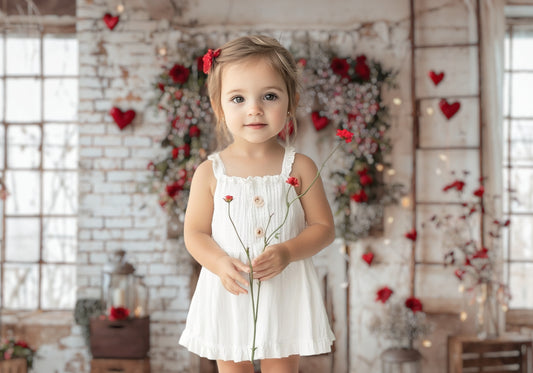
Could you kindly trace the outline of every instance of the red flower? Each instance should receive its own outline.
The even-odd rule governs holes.
[[[181,179],[176,181],[171,184],[166,185],[166,191],[168,196],[172,198],[173,198],[181,191],[182,191],[186,181],[185,177]]]
[[[374,258],[374,254],[371,252],[369,252],[362,255],[362,259],[370,266],[371,265]]]
[[[307,63],[307,60],[304,58],[302,58],[297,61],[297,65],[301,67],[305,67]]]
[[[465,185],[466,184],[462,181],[460,180],[456,180],[450,184],[446,185],[443,189],[444,193],[445,192],[451,189],[455,189],[458,191],[462,191]]]
[[[129,315],[130,310],[124,307],[111,307],[110,311],[109,320],[114,321],[127,319]]]
[[[196,61],[197,63],[197,70],[198,72],[202,72],[203,70],[203,58],[202,56],[198,56]]]
[[[354,193],[351,197],[351,201],[352,200],[357,203],[363,203],[368,201],[368,197],[364,190],[362,188],[358,193]]]
[[[223,198],[224,200],[224,201],[229,203],[230,202],[233,200],[233,196],[229,195],[227,195]]]
[[[472,193],[477,197],[481,197],[480,198],[483,196],[484,192],[484,186],[482,185]]]
[[[212,49],[208,49],[208,52],[204,55],[202,59],[203,65],[203,73],[208,74],[212,66],[214,59],[218,57],[220,55],[221,51],[222,50],[218,49],[214,51]]]
[[[364,186],[371,184],[373,181],[373,180],[371,176],[367,174],[368,170],[369,169],[365,168],[362,170],[358,171],[358,175],[360,176],[360,183],[363,187]]]
[[[461,269],[458,269],[454,271],[455,276],[460,280],[462,281],[463,280],[463,276],[467,272]]]
[[[353,133],[345,129],[341,130],[338,129],[336,135],[337,136],[344,140],[347,143],[353,142],[352,141],[354,135]]]
[[[410,309],[414,313],[421,311],[423,309],[421,301],[417,298],[413,297],[408,297],[405,302],[405,306]]]
[[[412,241],[416,241],[417,237],[417,233],[416,229],[413,228],[412,230],[406,233],[405,234],[404,236],[408,239]]]
[[[189,69],[182,65],[176,64],[169,70],[169,75],[175,83],[184,84],[188,79],[190,73]]]
[[[184,144],[184,145],[174,148],[173,147],[172,154],[173,159],[176,159],[181,152],[185,158],[189,157],[190,155],[190,145],[188,144]]]
[[[287,183],[293,186],[293,187],[297,187],[300,186],[299,183],[298,179],[294,177],[290,177],[286,180],[286,184]]]
[[[29,345],[24,341],[20,340],[18,341],[13,345],[18,346],[24,348],[29,348]]]
[[[472,257],[474,259],[488,259],[488,249],[484,247],[483,248],[477,251]]]
[[[376,294],[376,302],[379,301],[385,304],[393,293],[393,291],[389,288],[386,286],[377,291]]]
[[[341,76],[342,77],[348,77],[348,71],[350,66],[349,65],[346,59],[338,58],[333,58],[331,62],[330,66],[334,73]]]
[[[356,58],[356,64],[354,69],[356,74],[363,80],[365,80],[365,81],[370,79],[370,69],[366,62],[366,56],[362,55]]]
[[[158,83],[158,87],[160,90],[160,91],[164,92],[165,88],[164,84],[162,83]]]
[[[192,137],[198,137],[200,135],[201,131],[198,126],[194,125],[189,128],[189,136]]]

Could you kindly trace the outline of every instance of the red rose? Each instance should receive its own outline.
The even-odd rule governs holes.
[[[330,66],[334,73],[341,76],[342,77],[348,77],[349,65],[346,59],[338,58],[333,58],[331,62]]]
[[[111,307],[110,311],[109,320],[114,321],[127,319],[129,315],[129,309],[128,309],[124,307]]]
[[[165,88],[164,84],[162,83],[158,83],[158,87],[160,90],[160,91],[164,92]]]
[[[379,301],[385,304],[393,293],[393,291],[389,288],[386,286],[377,291],[376,294],[376,302]]]
[[[201,131],[198,126],[194,125],[189,128],[189,136],[192,137],[198,137],[200,135]]]
[[[190,156],[190,146],[189,144],[185,144],[179,147],[173,148],[172,153],[173,160],[174,159],[176,159],[180,153],[186,158]]]
[[[176,64],[169,70],[169,75],[175,83],[183,84],[187,82],[190,73],[189,69],[182,65]]]
[[[222,50],[218,49],[214,51],[212,49],[208,49],[208,52],[202,57],[203,67],[203,73],[208,74],[212,66],[214,59],[218,57],[220,55],[221,51]]]
[[[297,178],[293,177],[289,177],[286,181],[286,183],[287,183],[293,186],[293,187],[297,187],[299,186],[299,182]]]
[[[414,313],[421,311],[423,309],[421,301],[417,298],[413,297],[409,297],[411,298],[407,298],[405,302],[405,306],[410,309]]]
[[[345,140],[346,143],[350,143],[352,141],[354,134],[351,132],[345,129],[341,130],[338,129],[336,135],[337,136],[344,140]]]
[[[167,185],[166,188],[167,195],[172,198],[173,198],[181,191],[182,191],[186,181],[187,180],[183,178],[181,179],[176,181],[172,183]]]
[[[360,183],[363,187],[364,186],[371,184],[373,181],[373,180],[371,176],[367,174],[368,170],[369,169],[365,168],[362,170],[358,171],[358,174],[360,178]]]
[[[203,57],[201,56],[199,57],[198,57],[196,61],[197,65],[197,70],[198,72],[202,72],[203,70]]]
[[[363,203],[368,201],[368,197],[364,190],[362,189],[359,191],[361,192],[355,193],[351,196],[351,200],[352,200],[357,203]]]
[[[370,69],[366,62],[366,56],[362,55],[356,58],[356,62],[354,70],[357,75],[363,80],[365,80],[365,81],[370,79]]]
[[[24,341],[20,340],[18,341],[13,345],[18,346],[24,348],[29,348],[29,345]]]

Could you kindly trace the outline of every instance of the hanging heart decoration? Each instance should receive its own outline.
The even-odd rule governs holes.
[[[127,126],[132,122],[135,117],[136,114],[134,110],[128,110],[124,112],[122,112],[119,108],[115,107],[112,107],[109,113],[114,120],[117,125],[120,129],[121,130]]]
[[[372,252],[368,252],[362,255],[363,262],[364,260],[368,265],[369,266],[371,265],[374,258],[374,254]]]
[[[454,116],[460,108],[461,104],[459,102],[455,102],[451,104],[446,101],[446,99],[442,99],[439,103],[439,106],[442,112],[446,117],[448,120]]]
[[[437,74],[435,71],[431,70],[428,74],[428,75],[433,82],[436,87],[443,79],[445,75],[444,72],[441,72]]]
[[[317,131],[319,131],[323,129],[329,124],[329,120],[328,118],[324,116],[320,116],[319,112],[314,111],[316,112],[312,112],[311,116],[314,126]]]
[[[106,25],[110,30],[113,30],[118,23],[119,19],[119,16],[113,16],[109,13],[106,13],[102,18]]]

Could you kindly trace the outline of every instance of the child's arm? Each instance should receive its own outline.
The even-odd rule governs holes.
[[[213,174],[211,161],[205,161],[197,169],[193,177],[190,192],[184,223],[184,234],[185,244],[190,254],[204,267],[219,277],[224,287],[230,292],[236,295],[248,292],[239,284],[247,284],[248,282],[240,272],[249,272],[249,267],[237,259],[229,256],[218,245],[212,238],[211,233],[211,227],[213,212],[213,191],[216,184],[216,180]]]
[[[335,237],[335,230],[332,212],[326,196],[320,176],[306,194],[300,200],[306,217],[306,228],[297,236],[285,242],[268,246],[265,251],[252,262],[254,270],[254,279],[267,280],[279,274],[291,262],[307,258],[316,254],[333,241]],[[297,192],[301,193],[311,184],[317,173],[317,167],[311,159],[297,153],[293,167],[293,175],[298,178],[301,186]]]

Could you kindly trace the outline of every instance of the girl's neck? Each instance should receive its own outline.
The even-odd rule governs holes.
[[[263,143],[258,144],[241,141],[235,141],[226,148],[228,152],[236,156],[243,156],[253,158],[262,158],[266,156],[274,154],[278,154],[283,148],[275,138],[271,140]]]

